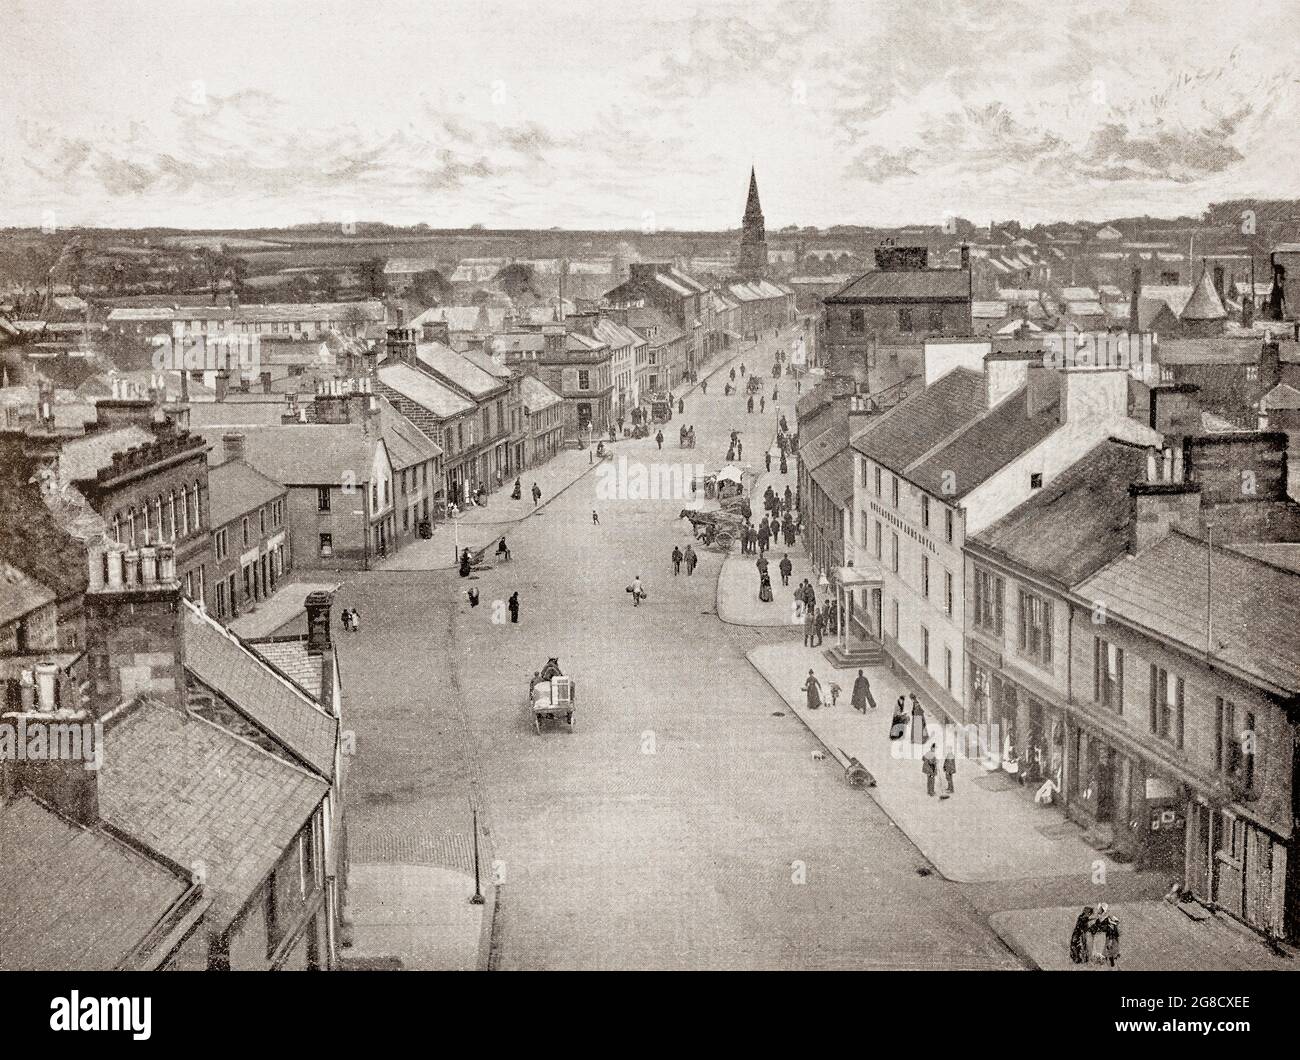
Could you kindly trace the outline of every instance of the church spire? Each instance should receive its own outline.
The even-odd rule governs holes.
[[[752,166],[746,206],[744,216],[746,220],[756,216],[761,221],[763,216],[759,199],[755,170]]]
[[[759,199],[755,170],[752,165],[746,206],[743,217],[739,264],[741,273],[748,278],[759,278],[765,273],[768,265],[768,255],[765,234],[765,223]]]

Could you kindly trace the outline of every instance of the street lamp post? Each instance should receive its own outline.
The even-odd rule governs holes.
[[[475,881],[475,894],[471,897],[470,904],[477,905],[484,905],[484,898],[481,892],[479,838],[477,819],[477,809],[472,807],[473,843],[474,875]]]

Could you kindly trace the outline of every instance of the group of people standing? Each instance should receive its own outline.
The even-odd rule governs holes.
[[[1069,951],[1071,961],[1076,964],[1087,964],[1095,960],[1113,968],[1117,966],[1120,956],[1119,946],[1120,922],[1109,910],[1105,903],[1101,903],[1095,909],[1091,906],[1084,906],[1077,918],[1070,938]],[[1102,950],[1094,958],[1093,941],[1098,934],[1105,936]]]

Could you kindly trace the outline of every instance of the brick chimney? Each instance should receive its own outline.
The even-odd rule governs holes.
[[[223,434],[222,442],[226,462],[241,461],[245,460],[245,435],[237,432]]]
[[[1027,415],[1031,418],[1039,416],[1046,410],[1054,406],[1058,406],[1058,417],[1061,417],[1061,381],[1056,370],[1039,362],[1029,363],[1026,377],[1027,397]]]
[[[1142,286],[1142,271],[1140,266],[1134,266],[1131,273],[1129,316],[1129,332],[1135,335],[1140,332],[1140,314],[1139,310]]]
[[[1148,425],[1163,434],[1182,437],[1202,434],[1199,387],[1189,383],[1164,383],[1152,386],[1149,395],[1150,409]]]
[[[445,320],[432,320],[424,323],[422,329],[422,341],[429,342],[437,342],[449,347],[451,343],[450,336],[449,323]]]
[[[1258,373],[1258,380],[1261,393],[1266,393],[1274,388],[1281,380],[1280,353],[1280,343],[1271,336],[1262,343]]]
[[[331,631],[331,612],[335,594],[331,591],[318,590],[312,592],[306,597],[305,606],[308,624],[307,649],[310,654],[319,655],[328,653],[332,648]]]
[[[169,545],[128,550],[119,543],[110,541],[107,545],[97,544],[88,549],[88,586],[84,601],[90,713],[98,719],[143,693],[174,706],[184,706],[183,649],[184,610],[173,548]]]
[[[412,365],[417,360],[416,353],[416,333],[413,329],[400,328],[388,328],[387,335],[387,356],[390,363],[404,362]]]
[[[1134,515],[1129,547],[1130,552],[1136,553],[1164,538],[1175,528],[1196,536],[1200,531],[1201,487],[1186,480],[1183,451],[1180,444],[1160,450],[1148,448],[1144,480],[1130,486],[1129,491],[1134,507]]]

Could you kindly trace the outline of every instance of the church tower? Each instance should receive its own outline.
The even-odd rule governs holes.
[[[743,217],[739,262],[739,271],[746,278],[760,278],[765,275],[768,264],[768,255],[765,233],[764,219],[760,204],[755,172],[752,167],[746,206]]]

